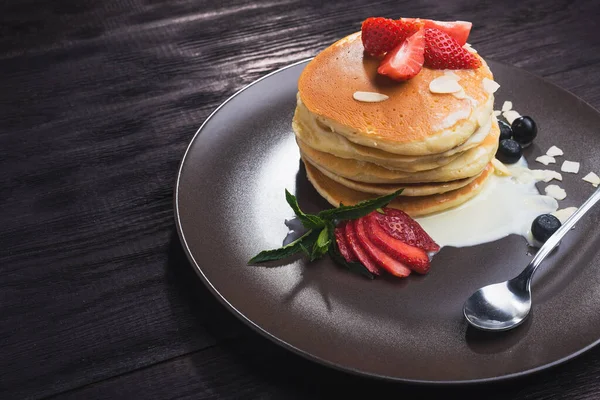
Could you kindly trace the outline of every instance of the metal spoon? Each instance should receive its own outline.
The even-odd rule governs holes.
[[[477,328],[488,331],[505,331],[520,325],[527,317],[531,308],[531,278],[543,260],[558,244],[565,235],[582,216],[600,200],[600,187],[543,245],[523,272],[514,278],[507,281],[486,286],[473,293],[465,303],[463,309],[464,314],[469,323]]]

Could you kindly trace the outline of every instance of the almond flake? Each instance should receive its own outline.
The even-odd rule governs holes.
[[[554,157],[564,155],[563,151],[559,148],[555,146],[551,146],[546,153],[546,155]]]
[[[386,95],[380,93],[372,92],[357,91],[353,93],[353,98],[358,101],[365,102],[380,102],[388,99],[389,97]]]
[[[502,112],[510,111],[512,109],[513,105],[514,104],[510,101],[505,101],[503,104],[502,108]]]
[[[566,198],[567,196],[566,191],[557,185],[548,185],[545,189],[545,193],[549,196],[550,196],[558,200],[562,200]]]
[[[463,88],[457,81],[451,77],[447,75],[443,75],[431,81],[429,85],[429,90],[433,93],[445,94],[450,93],[460,92]]]
[[[467,98],[466,92],[461,87],[461,90],[457,92],[451,94],[456,98],[459,99],[463,99]]]
[[[462,47],[464,48],[468,51],[472,53],[475,53],[476,55],[477,51],[468,43],[464,43],[466,44]]]
[[[578,162],[568,161],[564,161],[561,167],[561,171],[571,173],[577,174],[579,171],[580,167],[580,163]]]
[[[536,161],[547,166],[547,165],[556,163],[556,161],[554,157],[544,155],[536,158],[535,161]]]
[[[521,116],[517,111],[513,110],[511,110],[503,112],[504,119],[505,118],[509,124],[512,124],[513,121]]]
[[[512,174],[510,171],[502,162],[495,158],[492,159],[492,164],[494,167],[494,171],[496,175],[501,176],[511,176]]]
[[[453,79],[457,81],[461,79],[459,75],[458,75],[452,70],[444,70],[444,76],[446,76]]]
[[[590,172],[584,177],[582,179],[587,182],[591,183],[594,187],[598,187],[600,184],[600,177],[596,174],[594,172]]]
[[[493,113],[495,117],[499,117],[502,113],[502,112],[498,110],[494,110]]]
[[[568,208],[558,210],[552,213],[561,223],[563,225],[578,208],[576,207],[566,207]]]
[[[488,78],[484,78],[483,81],[483,87],[485,91],[491,94],[495,93],[499,88],[500,86],[498,83]]]

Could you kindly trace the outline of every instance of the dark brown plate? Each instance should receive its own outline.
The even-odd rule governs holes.
[[[384,277],[371,281],[342,269],[327,258],[311,264],[299,258],[279,267],[247,266],[247,261],[260,250],[279,247],[288,232],[284,220],[294,217],[284,198],[284,188],[297,194],[301,207],[310,213],[330,207],[307,182],[291,128],[298,78],[307,61],[277,71],[245,88],[221,105],[198,130],[182,161],[176,189],[175,210],[179,234],[190,260],[209,289],[240,319],[276,343],[317,362],[349,372],[394,380],[434,383],[459,383],[497,380],[534,372],[570,359],[597,344],[600,337],[600,239],[598,208],[575,227],[536,275],[533,286],[534,309],[524,326],[503,334],[485,334],[468,327],[462,313],[463,302],[476,288],[512,277],[523,269],[531,257],[523,237],[511,236],[495,242],[467,248],[445,248],[434,258],[430,274],[401,280]],[[581,162],[581,172],[576,175],[563,173],[567,198],[559,203],[561,208],[580,205],[595,189],[581,178],[590,171],[600,172],[600,114],[577,97],[523,70],[490,61],[490,66],[500,84],[495,109],[499,109],[504,100],[512,100],[516,110],[537,120],[540,132],[535,144],[526,150],[526,157],[535,168],[545,168],[533,160],[555,144],[566,152],[551,169],[559,170],[562,158]]]

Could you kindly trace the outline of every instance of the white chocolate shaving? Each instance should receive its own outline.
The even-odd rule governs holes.
[[[584,177],[582,179],[587,182],[592,184],[594,187],[598,187],[600,184],[600,178],[596,173],[592,172],[590,172]]]
[[[566,207],[568,208],[558,210],[552,213],[561,223],[562,224],[564,224],[568,219],[577,209],[577,207]]]
[[[555,146],[551,146],[546,153],[546,155],[554,157],[564,155],[563,151],[559,148]]]
[[[557,185],[548,185],[545,189],[545,193],[549,196],[550,196],[558,200],[562,200],[566,198],[567,196],[566,191],[559,186]]]
[[[547,166],[547,165],[556,163],[556,162],[555,158],[547,155],[543,155],[536,158],[535,161],[536,161]]]
[[[562,175],[558,172],[551,170],[538,170],[536,171],[541,171],[541,175],[542,175],[541,179],[545,182],[549,182],[554,179],[559,180],[557,181],[562,181]]]
[[[561,171],[569,173],[572,173],[577,174],[579,171],[580,167],[580,163],[578,162],[569,161],[565,160],[562,165],[561,167]]]
[[[513,105],[511,101],[505,101],[503,104],[502,108],[502,112],[510,111],[512,109]]]

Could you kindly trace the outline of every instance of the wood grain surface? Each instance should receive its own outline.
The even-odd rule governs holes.
[[[413,16],[474,21],[470,41],[484,57],[518,66],[545,77],[600,109],[600,3],[596,1],[507,1],[425,0],[376,2],[363,0],[333,1],[274,0],[270,1],[158,0],[4,0],[0,5],[0,327],[0,399],[190,398],[241,399],[348,397],[380,398],[386,393],[411,398],[477,395],[492,399],[594,399],[600,396],[600,349],[594,349],[565,364],[531,376],[500,384],[441,388],[388,383],[356,377],[322,367],[283,350],[250,330],[221,306],[201,283],[185,258],[175,232],[172,205],[177,166],[191,137],[210,112],[235,91],[272,70],[316,54],[335,40],[359,29],[361,20],[369,16]]]

